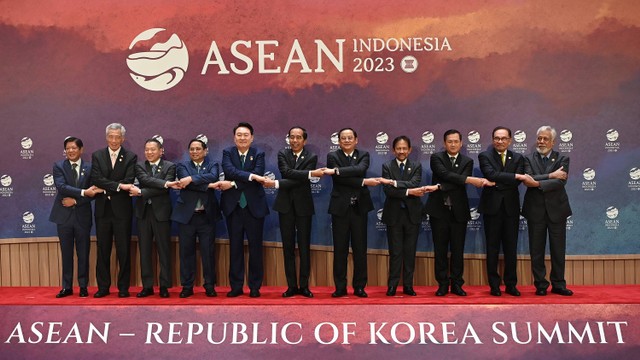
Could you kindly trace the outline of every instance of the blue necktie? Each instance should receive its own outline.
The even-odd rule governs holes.
[[[241,192],[239,203],[239,206],[244,209],[247,205],[247,201],[244,192]],[[244,169],[245,161],[245,155],[241,155],[240,158],[241,165],[241,169]]]

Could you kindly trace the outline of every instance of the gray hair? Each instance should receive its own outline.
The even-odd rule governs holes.
[[[122,124],[118,123],[110,123],[106,128],[105,132],[107,135],[109,131],[112,130],[119,130],[122,136],[124,137],[126,132],[126,130],[124,126]]]
[[[549,131],[551,134],[551,141],[554,141],[557,135],[557,134],[556,130],[552,127],[548,125],[543,125],[545,126],[542,126],[537,130],[536,135],[538,135],[543,131]]]

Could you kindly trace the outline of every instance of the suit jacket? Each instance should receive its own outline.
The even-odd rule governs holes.
[[[206,215],[210,222],[214,223],[221,219],[219,204],[214,189],[207,188],[209,184],[218,181],[219,177],[219,166],[217,162],[211,161],[206,156],[199,172],[194,162],[190,160],[185,162],[179,163],[176,168],[176,176],[179,180],[190,175],[193,181],[185,188],[180,191],[170,219],[182,224],[188,224],[194,214],[199,199],[204,208]]]
[[[492,146],[489,149],[479,154],[478,157],[480,168],[485,178],[496,183],[496,185],[491,187],[484,187],[481,196],[478,211],[488,215],[495,215],[499,213],[502,204],[504,203],[506,213],[512,216],[519,215],[520,211],[519,185],[520,181],[516,180],[514,174],[524,174],[524,157],[520,154],[507,150],[505,166],[502,165],[502,161],[498,152]]]
[[[104,189],[105,193],[96,195],[95,216],[100,217],[104,216],[106,202],[108,197],[110,197],[114,216],[121,219],[131,219],[132,215],[132,201],[127,191],[117,191],[119,183],[133,184],[135,177],[135,165],[137,161],[137,156],[136,154],[121,147],[115,166],[116,167],[112,167],[110,154],[108,148],[95,151],[92,156],[91,182],[98,187]]]
[[[312,216],[315,212],[309,177],[309,171],[314,170],[317,165],[317,156],[309,151],[304,147],[298,160],[294,163],[294,156],[291,149],[284,149],[279,151],[278,156],[278,167],[282,178],[279,182],[279,189],[274,204],[273,209],[280,213],[288,213],[292,211],[298,216]]]
[[[78,187],[75,186],[75,181],[72,167],[69,160],[63,160],[53,163],[53,172],[54,182],[57,192],[50,215],[49,220],[57,224],[64,224],[68,221],[70,217],[74,216],[76,221],[90,228],[92,224],[92,215],[91,202],[93,198],[80,196],[82,189],[89,188],[91,183],[91,164],[81,160],[78,182]],[[65,197],[71,197],[76,200],[77,205],[73,207],[64,207],[61,200]]]
[[[541,184],[539,188],[528,187],[525,194],[522,212],[523,216],[529,220],[536,222],[545,222],[545,213],[547,213],[552,222],[559,222],[563,221],[572,214],[567,193],[565,189],[566,180],[556,179],[550,179],[548,174],[556,170],[562,166],[564,171],[568,173],[570,160],[567,156],[561,155],[556,151],[552,151],[549,157],[547,166],[545,168],[541,155],[536,151],[525,158],[525,173],[529,174]]]
[[[227,216],[234,211],[240,199],[241,193],[244,193],[247,201],[247,207],[251,213],[256,218],[262,218],[269,214],[269,211],[263,186],[259,183],[255,181],[250,181],[249,177],[251,173],[262,176],[265,171],[265,153],[251,146],[247,152],[244,168],[241,165],[240,157],[236,146],[232,146],[223,150],[222,168],[225,175],[225,180],[234,181],[237,186],[222,192],[221,203],[223,214]]]
[[[136,218],[144,218],[145,208],[149,205],[147,200],[151,200],[153,206],[149,206],[154,213],[156,220],[161,221],[169,221],[172,209],[169,193],[169,189],[164,186],[167,181],[175,181],[176,165],[171,162],[160,159],[156,175],[152,174],[152,167],[149,161],[140,162],[136,164],[136,177],[139,182],[139,186],[141,190],[141,196],[136,200],[135,211]]]
[[[352,159],[349,159],[341,149],[327,153],[327,168],[338,168],[339,175],[336,174],[332,175],[333,182],[333,186],[330,199],[328,213],[338,216],[345,215],[350,207],[350,201],[351,197],[357,198],[358,203],[357,210],[361,214],[365,214],[374,209],[373,204],[368,187],[361,184],[366,176],[370,161],[370,157],[368,152],[355,149],[352,155]]]
[[[382,177],[388,179],[396,180],[397,187],[390,185],[385,185],[383,189],[386,196],[383,209],[382,221],[388,225],[393,225],[397,224],[403,214],[400,210],[404,202],[408,210],[411,223],[416,224],[420,223],[422,215],[421,209],[422,203],[419,197],[406,195],[407,189],[419,187],[421,182],[422,168],[421,164],[407,159],[405,162],[405,169],[402,177],[400,174],[400,169],[395,158],[390,161],[382,165]]]
[[[440,184],[441,190],[430,193],[425,206],[425,212],[435,218],[444,218],[448,210],[445,204],[446,197],[450,196],[452,207],[451,209],[457,222],[465,222],[470,220],[470,216],[469,205],[465,182],[467,177],[472,176],[473,164],[473,160],[467,156],[459,153],[454,164],[452,165],[447,152],[444,151],[432,154],[430,160],[430,167],[432,171],[432,184]]]

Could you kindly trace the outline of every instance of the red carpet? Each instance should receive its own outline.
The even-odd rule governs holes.
[[[400,290],[395,298],[385,296],[386,287],[367,287],[369,298],[357,298],[350,293],[347,297],[335,299],[330,297],[334,289],[329,287],[312,287],[315,297],[310,299],[299,296],[283,299],[280,294],[287,288],[281,287],[265,287],[261,289],[262,296],[258,298],[249,298],[247,288],[244,295],[236,298],[226,298],[227,288],[217,288],[218,297],[212,298],[206,297],[202,288],[196,288],[194,296],[184,299],[178,297],[181,287],[170,289],[171,298],[160,298],[157,293],[150,297],[139,299],[134,296],[141,288],[131,288],[131,297],[122,299],[117,297],[117,292],[113,288],[111,295],[100,299],[92,298],[97,288],[89,288],[89,298],[79,298],[77,294],[78,288],[74,288],[74,295],[60,299],[54,298],[60,288],[46,287],[0,287],[0,305],[134,305],[249,305],[366,305],[370,304],[381,305],[396,305],[407,304],[414,305],[429,304],[433,305],[464,304],[512,305],[523,304],[640,304],[640,285],[627,285],[623,286],[570,286],[575,295],[567,297],[550,293],[546,296],[535,296],[533,287],[520,287],[522,297],[515,297],[504,294],[500,297],[489,296],[488,287],[478,286],[465,286],[468,297],[461,297],[451,294],[440,298],[434,295],[436,287],[415,287],[418,296],[414,297],[402,295]]]

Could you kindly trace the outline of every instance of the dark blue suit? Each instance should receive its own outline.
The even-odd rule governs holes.
[[[230,264],[229,277],[232,290],[242,289],[244,281],[244,239],[245,233],[249,244],[249,266],[248,285],[250,289],[257,290],[261,287],[263,279],[263,265],[262,250],[264,218],[269,212],[263,186],[257,182],[248,180],[251,174],[263,176],[265,169],[265,154],[252,147],[248,149],[243,168],[237,147],[233,146],[223,150],[222,166],[226,180],[235,182],[236,186],[223,192],[221,198],[221,206],[226,219],[230,242]],[[243,192],[247,202],[246,207],[242,208],[239,203]]]
[[[195,279],[196,263],[196,236],[199,240],[204,280],[204,289],[209,290],[213,289],[216,283],[215,264],[215,245],[216,223],[221,217],[217,197],[216,199],[215,190],[207,188],[209,184],[218,181],[219,173],[219,166],[217,162],[211,161],[206,157],[203,162],[199,172],[192,160],[177,165],[177,179],[182,179],[191,175],[192,181],[186,188],[181,190],[171,216],[171,220],[179,223],[179,237],[181,285],[185,288],[193,288]],[[199,201],[204,210],[196,210]]]
[[[92,215],[91,202],[93,198],[81,196],[82,189],[90,188],[90,180],[91,164],[81,160],[78,182],[76,186],[72,167],[68,159],[53,163],[53,173],[57,194],[53,204],[49,220],[57,224],[57,229],[62,255],[62,289],[72,289],[73,281],[73,258],[74,242],[78,261],[78,283],[80,287],[87,287],[88,283],[89,265],[90,235],[92,224]],[[73,197],[77,202],[76,206],[70,207],[64,207],[61,200],[66,197]]]

